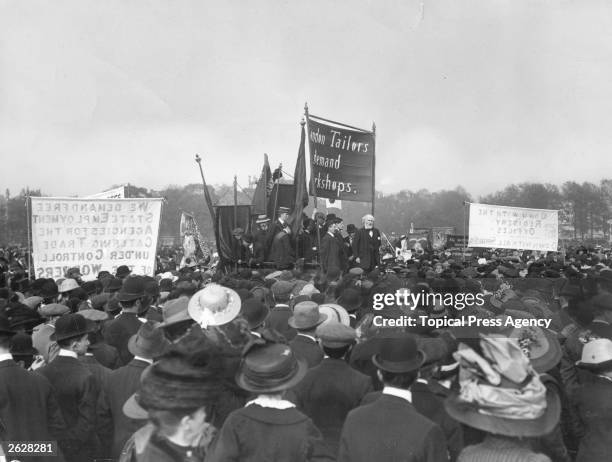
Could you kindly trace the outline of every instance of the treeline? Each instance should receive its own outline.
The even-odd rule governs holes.
[[[612,179],[604,179],[599,184],[567,182],[560,186],[551,184],[533,183],[512,184],[495,193],[479,197],[472,197],[463,187],[433,192],[424,189],[416,191],[404,190],[394,194],[377,193],[375,204],[376,226],[387,233],[395,232],[399,234],[406,232],[412,225],[416,228],[440,226],[453,226],[458,234],[462,234],[466,221],[466,202],[474,202],[521,207],[555,209],[560,210],[561,236],[583,240],[609,237],[609,221],[612,217]],[[157,191],[141,187],[130,186],[131,197],[165,197],[159,236],[178,237],[179,220],[181,211],[192,213],[198,222],[202,235],[212,240],[213,226],[205,202],[201,183],[183,186],[173,186]],[[13,197],[8,190],[0,198],[0,245],[27,245],[27,222],[26,197],[46,195],[39,190],[23,190]],[[341,216],[346,224],[353,223],[360,227],[360,218],[371,210],[370,204],[343,201],[341,209],[333,208],[325,209],[325,201],[318,199],[318,209]],[[230,205],[234,203],[233,185],[208,186],[213,203],[220,205]],[[238,189],[238,204],[251,204],[253,189]],[[314,198],[305,211],[310,216],[314,207]]]

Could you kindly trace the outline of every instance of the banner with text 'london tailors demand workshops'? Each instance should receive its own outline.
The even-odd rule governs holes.
[[[118,266],[127,265],[134,274],[153,276],[162,204],[163,199],[83,199],[69,198],[33,197],[31,201],[31,211],[33,258],[36,278],[63,278],[67,268],[79,267],[84,280],[94,280],[100,271],[105,270],[114,274]]]
[[[558,251],[558,211],[554,210],[511,207],[472,203],[470,207],[469,218],[469,247],[479,247],[551,251]]]
[[[311,161],[311,172],[310,195],[328,199],[367,202],[372,202],[374,187],[375,135],[371,132],[350,127],[338,123],[324,122],[313,116],[308,116],[308,138]]]

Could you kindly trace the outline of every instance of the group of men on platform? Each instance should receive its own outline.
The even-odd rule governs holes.
[[[292,227],[289,221],[289,209],[285,207],[278,207],[277,217],[273,222],[265,215],[259,215],[255,222],[256,230],[250,235],[246,234],[242,228],[233,229],[232,253],[234,257],[234,263],[252,266],[260,266],[267,262],[279,269],[292,268],[300,258],[307,262],[317,261],[325,273],[339,274],[353,267],[359,267],[366,271],[370,271],[378,265],[380,258],[381,234],[374,226],[375,218],[368,214],[362,218],[363,227],[358,230],[354,224],[349,224],[346,229],[347,235],[343,236],[344,224],[343,219],[333,214],[326,215],[320,212],[315,213],[314,220],[304,216],[302,228],[296,237],[292,231]]]

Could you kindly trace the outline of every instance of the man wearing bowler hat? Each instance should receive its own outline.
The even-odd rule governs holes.
[[[288,319],[288,325],[297,330],[297,336],[289,343],[292,349],[298,358],[302,358],[306,360],[309,367],[314,367],[322,361],[323,357],[323,352],[317,341],[316,334],[316,327],[327,319],[327,315],[319,312],[319,307],[317,303],[310,301],[306,301],[295,304],[293,316]]]
[[[135,335],[131,337],[128,343],[128,350],[135,356],[128,364],[112,372],[107,381],[101,401],[100,409],[101,435],[106,447],[110,447],[112,458],[118,458],[124,445],[131,435],[142,426],[143,422],[126,416],[122,410],[125,403],[131,395],[135,393],[138,389],[142,372],[157,358],[161,356],[169,345],[159,324],[153,321],[148,321],[143,324]]]
[[[77,359],[79,354],[83,355],[87,350],[89,344],[88,335],[94,328],[92,323],[79,314],[65,314],[56,321],[55,331],[50,338],[56,341],[60,349],[57,357],[49,364],[39,369],[38,372],[47,378],[53,387],[57,395],[60,408],[67,426],[66,431],[58,443],[64,454],[67,462],[83,462],[92,460],[94,451],[98,444],[98,440],[95,432],[96,410],[96,401],[100,392],[93,374]]]
[[[372,403],[356,408],[348,414],[342,430],[338,458],[338,462],[381,461],[403,461],[407,462],[426,461],[448,461],[445,437],[439,426],[417,412],[412,403],[410,387],[417,378],[419,369],[424,361],[424,353],[418,349],[416,338],[410,334],[402,334],[382,339],[379,352],[371,358],[378,370],[378,377],[384,384],[382,397]]]
[[[131,276],[124,279],[122,287],[116,297],[121,307],[121,313],[114,319],[106,324],[104,331],[104,335],[106,342],[110,345],[115,347],[118,351],[121,365],[125,365],[131,360],[133,356],[127,348],[130,337],[137,333],[142,323],[138,318],[138,312],[141,307],[141,299],[144,297],[145,283],[143,278],[139,276]]]
[[[326,447],[336,457],[338,449],[338,444],[343,423],[349,411],[359,406],[364,396],[373,390],[372,380],[366,375],[361,373],[350,367],[344,358],[356,339],[356,330],[335,320],[327,320],[317,328],[317,334],[321,342],[325,357],[320,364],[310,369],[306,374],[304,378],[290,393],[290,398],[302,412],[309,416],[322,433]]]
[[[64,421],[51,385],[47,379],[38,374],[24,370],[14,360],[9,349],[10,340],[15,334],[5,316],[0,315],[0,441],[12,441],[53,440],[58,438],[64,430]],[[41,461],[59,461],[64,460],[60,457],[38,457],[32,458]]]

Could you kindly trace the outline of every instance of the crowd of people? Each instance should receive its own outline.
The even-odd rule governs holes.
[[[349,224],[345,237],[340,217],[315,216],[314,240],[304,247],[313,253],[318,268],[308,270],[283,254],[293,249],[285,211],[281,209],[277,220],[258,217],[259,230],[243,244],[244,233],[235,229],[236,241],[245,252],[241,261],[275,261],[277,269],[254,265],[223,271],[190,264],[178,269],[165,267],[155,276],[133,275],[128,265],[100,272],[94,280],[83,281],[78,268],[70,268],[61,280],[31,278],[22,265],[5,260],[0,291],[0,442],[58,442],[53,450],[2,444],[10,460],[158,462],[175,461],[516,461],[593,462],[610,460],[612,443],[612,257],[602,249],[574,248],[562,254],[482,249],[469,258],[458,258],[443,250],[415,253],[409,261],[381,264],[381,234],[368,214],[359,229]],[[479,295],[483,303],[459,307],[435,301],[412,304],[397,301],[375,310],[373,300],[405,294]],[[476,319],[483,322],[442,328],[398,321],[424,317],[439,320]],[[548,329],[529,322],[508,327],[507,320],[550,320]]]

